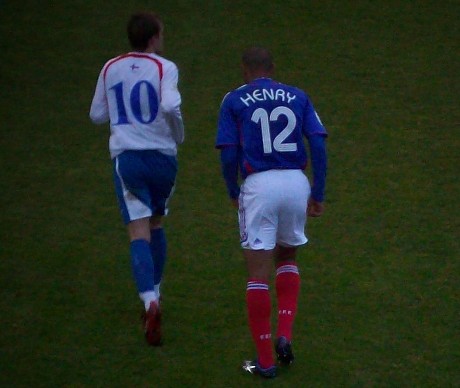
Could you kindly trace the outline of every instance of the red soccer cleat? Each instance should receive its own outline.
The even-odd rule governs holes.
[[[148,310],[143,316],[144,328],[144,332],[147,343],[152,346],[162,346],[161,331],[161,311],[158,302],[151,302]]]

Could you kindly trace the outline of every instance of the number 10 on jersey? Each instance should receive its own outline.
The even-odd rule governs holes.
[[[132,115],[137,121],[143,124],[148,124],[154,121],[158,112],[158,99],[153,85],[147,81],[143,80],[136,83],[130,91],[129,108],[131,109]],[[128,116],[124,100],[123,82],[120,82],[109,89],[115,92],[118,116],[118,121],[114,124],[118,125],[129,124]]]

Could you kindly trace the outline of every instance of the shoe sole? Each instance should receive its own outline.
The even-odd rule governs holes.
[[[293,355],[278,354],[277,358],[279,362],[280,363],[284,365],[290,365],[293,363],[294,359]]]
[[[242,368],[245,372],[253,375],[257,375],[263,378],[272,378],[276,377],[276,367],[270,368],[266,370],[263,370],[258,367],[256,362],[252,361],[244,361]]]

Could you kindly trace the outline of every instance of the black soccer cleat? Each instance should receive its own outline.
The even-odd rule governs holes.
[[[282,336],[278,338],[276,342],[275,349],[277,356],[278,361],[282,364],[287,365],[291,365],[294,360],[294,356],[292,350],[291,342],[286,339],[286,337]]]
[[[260,375],[261,377],[268,378],[272,378],[276,377],[276,366],[274,365],[268,368],[261,368],[257,360],[254,361],[244,361],[242,367],[245,372],[256,375]]]

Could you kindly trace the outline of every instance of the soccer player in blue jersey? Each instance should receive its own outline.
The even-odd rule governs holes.
[[[275,349],[279,363],[290,365],[294,359],[291,343],[293,326],[300,286],[299,270],[296,261],[296,249],[308,241],[304,232],[307,215],[314,217],[320,216],[324,209],[323,205],[327,162],[325,140],[327,133],[307,94],[300,89],[277,82],[272,77],[274,66],[270,52],[266,48],[254,47],[243,52],[242,61],[245,84],[225,96],[220,109],[216,145],[221,152],[221,166],[230,199],[239,210],[239,220],[241,244],[248,271],[246,298],[250,331],[257,350],[257,359],[244,362],[243,370],[269,378],[276,375],[270,325],[271,303],[269,292],[269,280],[274,259],[276,266],[275,280],[278,314]],[[303,171],[307,165],[307,154],[304,139],[308,142],[312,172],[312,187]],[[239,187],[239,174],[243,181]]]
[[[163,24],[157,15],[150,13],[137,13],[130,18],[127,28],[128,38],[133,51],[112,59],[105,63],[99,75],[90,111],[90,119],[97,124],[110,122],[109,150],[113,161],[114,183],[121,213],[128,230],[132,270],[139,295],[145,307],[144,322],[145,339],[152,347],[161,345],[160,283],[166,258],[167,242],[161,219],[167,214],[167,205],[173,191],[177,170],[177,149],[184,139],[184,127],[180,109],[181,97],[178,88],[178,70],[175,64],[161,56],[163,45]]]

